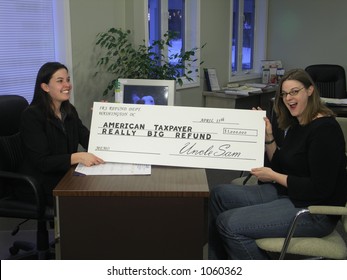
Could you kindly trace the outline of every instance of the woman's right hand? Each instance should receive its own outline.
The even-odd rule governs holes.
[[[98,157],[91,153],[85,152],[78,152],[71,155],[71,165],[77,164],[80,163],[88,167],[105,163],[102,159]]]

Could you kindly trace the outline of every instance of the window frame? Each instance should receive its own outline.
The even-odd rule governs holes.
[[[70,0],[53,0],[54,21],[55,43],[55,59],[60,62],[64,64],[69,70],[70,81],[73,86],[74,83],[73,79],[72,58],[72,45],[71,32],[70,9]],[[74,104],[74,93],[72,88],[70,95],[70,103]]]
[[[185,21],[184,32],[184,49],[189,50],[195,47],[201,47],[200,40],[200,0],[185,0]],[[176,86],[176,90],[187,88],[196,87],[200,87],[200,63],[201,59],[200,55],[200,51],[196,51],[196,58],[197,60],[193,68],[193,72],[191,76],[194,81],[189,81],[182,77],[183,84],[181,87],[178,83]],[[168,8],[168,0],[160,0],[160,5],[161,9],[160,14],[160,22],[161,34],[164,34],[168,29],[168,19],[169,15]],[[149,36],[148,24],[145,24],[145,33],[146,43],[148,46]],[[148,0],[146,2],[145,9],[148,9]],[[164,52],[168,52],[168,48],[165,48]],[[194,72],[196,68],[199,71]]]
[[[236,72],[232,71],[232,55],[233,21],[233,6],[234,0],[230,0],[230,13],[229,56],[229,82],[248,80],[261,78],[261,61],[266,59],[267,35],[268,9],[268,0],[255,0],[255,20],[254,29],[253,64],[253,69],[249,70],[242,70],[242,68]],[[242,26],[239,26],[238,33],[238,38],[243,37],[243,31]],[[242,60],[242,56],[238,53],[234,55],[237,57],[237,62],[239,66],[243,64],[238,61]],[[240,11],[243,13],[243,8],[239,9],[238,16],[243,17]],[[243,7],[244,0],[239,0],[240,4],[239,5]]]

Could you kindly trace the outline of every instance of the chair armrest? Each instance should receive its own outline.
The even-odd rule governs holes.
[[[311,214],[317,214],[334,215],[347,215],[347,209],[346,207],[338,206],[321,206],[316,205],[312,206],[309,206],[308,209],[309,210]]]
[[[306,209],[303,209],[298,212],[297,213],[291,224],[289,231],[285,239],[281,253],[280,258],[280,259],[284,259],[284,257],[286,253],[291,239],[293,235],[298,221],[303,215],[312,214],[336,215],[347,215],[347,207],[337,206],[333,206],[313,205],[315,206],[310,206]]]
[[[33,177],[26,175],[23,174],[6,171],[0,170],[0,178],[10,179],[14,179],[19,180],[25,183],[26,184],[21,185],[21,187],[27,187],[31,188],[34,195],[35,201],[38,210],[38,214],[41,210],[39,209],[44,209],[44,195],[43,191],[41,187]]]

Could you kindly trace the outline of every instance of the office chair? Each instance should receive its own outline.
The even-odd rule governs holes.
[[[346,156],[347,154],[347,118],[341,117],[336,117],[336,119],[340,126],[344,135],[346,147]]]
[[[2,95],[0,98],[0,216],[3,217],[24,219],[25,220],[33,219],[37,221],[36,238],[36,245],[20,241],[16,241],[10,249],[11,255],[16,255],[21,248],[28,252],[22,256],[30,258],[35,256],[40,259],[46,259],[49,255],[49,239],[47,227],[47,221],[53,220],[54,216],[53,209],[46,206],[43,191],[34,179],[18,172],[19,165],[23,158],[20,134],[19,130],[21,114],[28,105],[28,103],[24,97],[12,95]],[[26,188],[33,193],[34,201],[28,201],[18,198],[17,188]],[[19,231],[17,228],[14,232]]]
[[[311,65],[305,68],[305,71],[308,72],[318,88],[320,92],[320,97],[333,98],[347,98],[346,85],[346,80],[345,71],[343,67],[339,65],[325,64],[318,64],[314,65]]]
[[[337,215],[342,215],[341,221],[346,234],[347,232],[347,203],[345,207],[329,206],[310,206],[306,209],[298,211],[291,225],[286,238],[267,238],[257,239],[256,243],[258,247],[268,252],[280,253],[279,259],[284,259],[287,253],[295,255],[306,256],[304,257],[315,259],[346,259],[347,255],[347,247],[344,240],[336,229],[330,234],[321,238],[313,237],[292,237],[295,231],[296,225],[302,215],[316,214]]]

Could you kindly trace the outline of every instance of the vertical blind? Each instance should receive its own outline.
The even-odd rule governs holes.
[[[0,95],[23,95],[30,103],[33,95],[36,76],[39,68],[44,62],[55,60],[54,27],[54,21],[53,0],[0,0]]]

